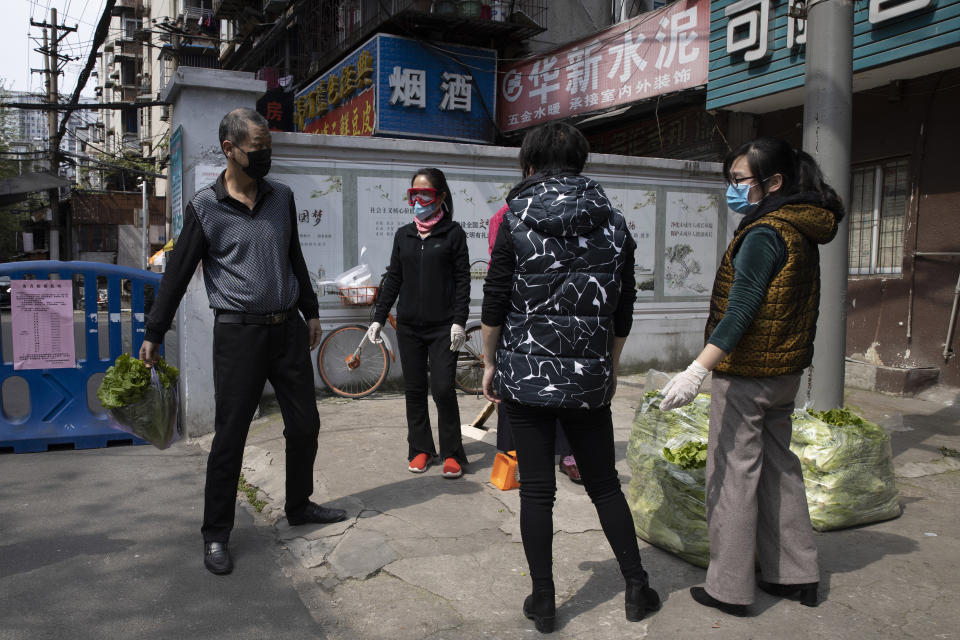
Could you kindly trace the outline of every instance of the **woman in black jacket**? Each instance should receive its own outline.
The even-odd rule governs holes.
[[[615,467],[614,436],[610,403],[615,391],[619,357],[632,324],[632,307],[636,296],[633,270],[635,245],[621,213],[614,208],[597,182],[580,175],[590,149],[582,133],[566,123],[548,123],[528,132],[521,146],[520,161],[525,178],[507,196],[509,208],[498,231],[485,284],[482,314],[485,370],[482,384],[485,396],[505,409],[513,431],[520,473],[521,535],[533,585],[522,609],[542,633],[552,632],[555,620],[555,595],[552,574],[552,510],[557,485],[553,465],[557,420],[570,442],[583,481],[626,582],[625,609],[627,620],[637,621],[661,606],[658,594],[650,586],[642,565],[633,522]]]
[[[454,382],[458,352],[465,342],[465,326],[469,311],[470,286],[469,259],[465,232],[453,219],[453,201],[444,172],[435,168],[422,168],[414,175],[408,194],[408,204],[413,207],[414,221],[398,229],[395,235],[391,257],[368,336],[372,342],[380,342],[379,333],[390,309],[399,296],[397,307],[397,334],[404,378],[408,429],[408,470],[421,474],[437,456],[429,418],[427,400],[429,362],[429,387],[437,407],[440,456],[443,460],[442,476],[446,478],[459,478],[467,459],[462,445],[460,417]]]

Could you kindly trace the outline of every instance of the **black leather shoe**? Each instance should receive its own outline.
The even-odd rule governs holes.
[[[553,591],[534,591],[532,594],[527,596],[523,605],[523,614],[529,619],[534,621],[536,629],[542,633],[553,633],[555,625],[555,595]]]
[[[226,543],[220,542],[204,542],[204,566],[212,573],[218,575],[223,575],[231,573],[233,569],[233,563]]]
[[[690,593],[694,600],[702,605],[714,608],[733,616],[740,617],[744,617],[748,614],[746,605],[740,604],[734,604],[723,602],[712,597],[701,587],[690,587]]]
[[[638,581],[629,580],[626,585],[625,596],[625,612],[627,621],[637,622],[642,620],[648,612],[658,611],[661,607],[661,601],[659,595],[654,589],[650,588],[646,581]]]
[[[798,584],[785,584],[771,583],[761,580],[758,584],[760,589],[772,595],[784,598],[790,598],[797,596],[801,604],[805,606],[812,607],[818,606],[818,582]]]
[[[342,509],[327,508],[311,502],[302,510],[295,514],[287,514],[288,523],[292,526],[314,523],[319,524],[324,524],[342,521],[346,518],[346,511]]]

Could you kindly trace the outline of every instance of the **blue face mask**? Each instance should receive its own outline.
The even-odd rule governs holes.
[[[435,202],[426,206],[422,205],[418,202],[415,202],[413,209],[415,217],[425,221],[433,216],[436,212],[438,203]]]
[[[748,194],[752,185],[744,184],[730,184],[727,189],[726,194],[726,198],[727,206],[736,213],[745,214],[749,212],[756,207],[758,203],[752,203],[748,202]]]

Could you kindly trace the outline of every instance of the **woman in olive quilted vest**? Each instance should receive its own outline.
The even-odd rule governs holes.
[[[660,607],[659,596],[649,585],[641,560],[632,520],[617,474],[610,402],[615,392],[619,356],[631,327],[636,290],[633,272],[635,243],[621,214],[610,202],[599,183],[581,174],[589,150],[584,135],[567,123],[552,122],[533,129],[523,140],[520,157],[524,178],[506,197],[509,207],[498,230],[484,287],[482,318],[485,368],[483,382],[484,395],[505,410],[513,433],[520,473],[521,535],[532,581],[532,592],[523,603],[523,612],[542,633],[553,631],[555,620],[555,592],[552,574],[552,510],[556,489],[556,477],[553,466],[557,420],[571,445],[583,481],[626,582],[625,616],[634,622]]]
[[[762,138],[746,143],[729,154],[724,163],[729,208],[744,215],[722,259],[714,283],[706,332],[706,346],[692,364],[664,387],[663,411],[692,402],[706,374],[713,371],[706,479],[706,509],[711,555],[705,587],[691,587],[691,596],[700,604],[743,617],[754,598],[754,558],[760,559],[760,589],[780,597],[798,597],[804,605],[816,606],[819,569],[799,460],[789,449],[792,412],[803,369],[811,364],[818,311],[820,282],[818,245],[832,241],[843,214],[842,204],[811,156],[780,139]]]

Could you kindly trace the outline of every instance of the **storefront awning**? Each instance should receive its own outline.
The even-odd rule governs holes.
[[[0,179],[0,206],[10,204],[24,200],[30,193],[57,188],[70,184],[68,180],[47,173],[29,173],[19,176]]]

